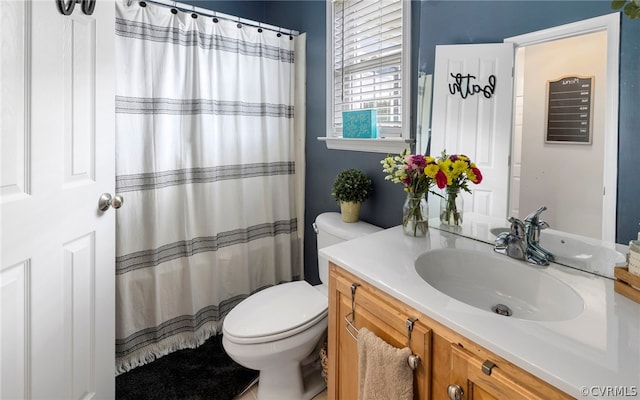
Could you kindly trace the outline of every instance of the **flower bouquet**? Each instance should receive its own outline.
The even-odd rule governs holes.
[[[444,150],[437,162],[438,168],[435,178],[437,186],[441,189],[445,189],[445,195],[442,197],[440,211],[440,220],[442,224],[457,225],[461,225],[463,212],[461,190],[471,193],[468,187],[468,181],[478,185],[482,180],[482,176],[481,172],[473,162],[466,156],[461,154],[447,155]]]
[[[401,183],[404,187],[404,191],[407,192],[407,198],[403,207],[403,217],[402,224],[405,234],[412,236],[425,236],[428,229],[428,210],[425,197],[426,193],[430,191],[435,182],[436,174],[440,171],[435,158],[428,156],[410,154],[406,149],[398,156],[388,156],[382,160],[383,170],[387,175],[384,179],[389,180],[395,183]]]

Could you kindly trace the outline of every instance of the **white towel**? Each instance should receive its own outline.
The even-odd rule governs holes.
[[[359,400],[413,400],[413,372],[408,364],[408,358],[411,353],[409,348],[398,349],[390,345],[370,331],[364,327],[359,330],[358,341],[359,369]]]

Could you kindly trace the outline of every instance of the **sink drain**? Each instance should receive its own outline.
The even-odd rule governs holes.
[[[512,310],[507,306],[503,304],[498,304],[494,306],[491,309],[494,313],[505,316],[511,316],[512,314]]]

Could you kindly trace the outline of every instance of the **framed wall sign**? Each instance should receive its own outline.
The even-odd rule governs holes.
[[[594,76],[585,77],[581,76],[566,76],[553,81],[547,81],[547,106],[545,143],[592,144],[592,113]]]

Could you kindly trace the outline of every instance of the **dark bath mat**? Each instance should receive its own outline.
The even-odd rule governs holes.
[[[205,400],[232,400],[246,388],[258,375],[258,371],[247,369],[234,362],[225,352],[221,343],[222,335],[218,335],[209,339],[202,345],[196,349],[187,349],[178,351],[165,356],[116,377],[116,399],[123,400]]]

